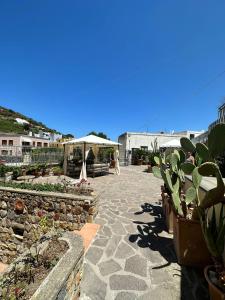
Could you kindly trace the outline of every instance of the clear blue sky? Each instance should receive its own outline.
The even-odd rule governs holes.
[[[92,130],[103,131],[113,139],[125,131],[150,131],[196,129],[204,129],[217,117],[217,108],[225,95],[225,73],[221,74],[225,69],[225,0],[190,0],[186,1],[178,0],[165,1],[161,0],[51,0],[0,0],[0,104],[25,114],[38,120],[49,126],[65,133],[74,133],[78,138]]]

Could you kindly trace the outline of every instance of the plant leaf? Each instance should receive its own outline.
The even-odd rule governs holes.
[[[194,201],[195,200],[197,195],[196,190],[192,185],[191,187],[187,189],[185,199],[185,201],[187,205]]]

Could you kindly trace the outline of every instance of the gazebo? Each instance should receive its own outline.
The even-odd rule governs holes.
[[[84,137],[76,139],[71,140],[63,143],[64,147],[64,174],[67,174],[68,162],[69,161],[74,149],[79,147],[82,151],[83,160],[82,165],[80,172],[80,180],[83,179],[87,180],[87,165],[86,163],[90,150],[92,150],[96,158],[100,148],[104,147],[109,147],[114,149],[114,153],[115,167],[117,175],[121,174],[120,173],[119,162],[119,143],[112,141],[93,135],[89,135]],[[102,170],[104,171],[109,167],[105,164],[93,164],[92,168],[93,172],[98,172],[96,171]]]

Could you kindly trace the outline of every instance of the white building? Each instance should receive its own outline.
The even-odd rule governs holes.
[[[203,131],[183,131],[181,132],[176,132],[172,134],[166,133],[162,133],[130,132],[126,132],[119,136],[118,141],[121,144],[120,149],[120,162],[122,165],[126,163],[130,164],[132,159],[132,153],[137,149],[152,150],[152,145],[154,142],[156,138],[157,140],[158,147],[165,143],[175,139],[179,139],[182,137],[187,137],[191,139],[192,139],[199,135],[203,133]]]

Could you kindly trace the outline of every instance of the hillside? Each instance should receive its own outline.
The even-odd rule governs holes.
[[[0,107],[0,132],[10,132],[24,134],[28,134],[29,131],[32,131],[34,133],[38,133],[40,129],[41,130],[54,133],[59,133],[58,131],[49,128],[41,122],[36,121],[20,113],[14,111],[10,109],[5,108],[1,106]],[[21,124],[19,123],[14,119],[18,118],[27,121],[28,123]]]

